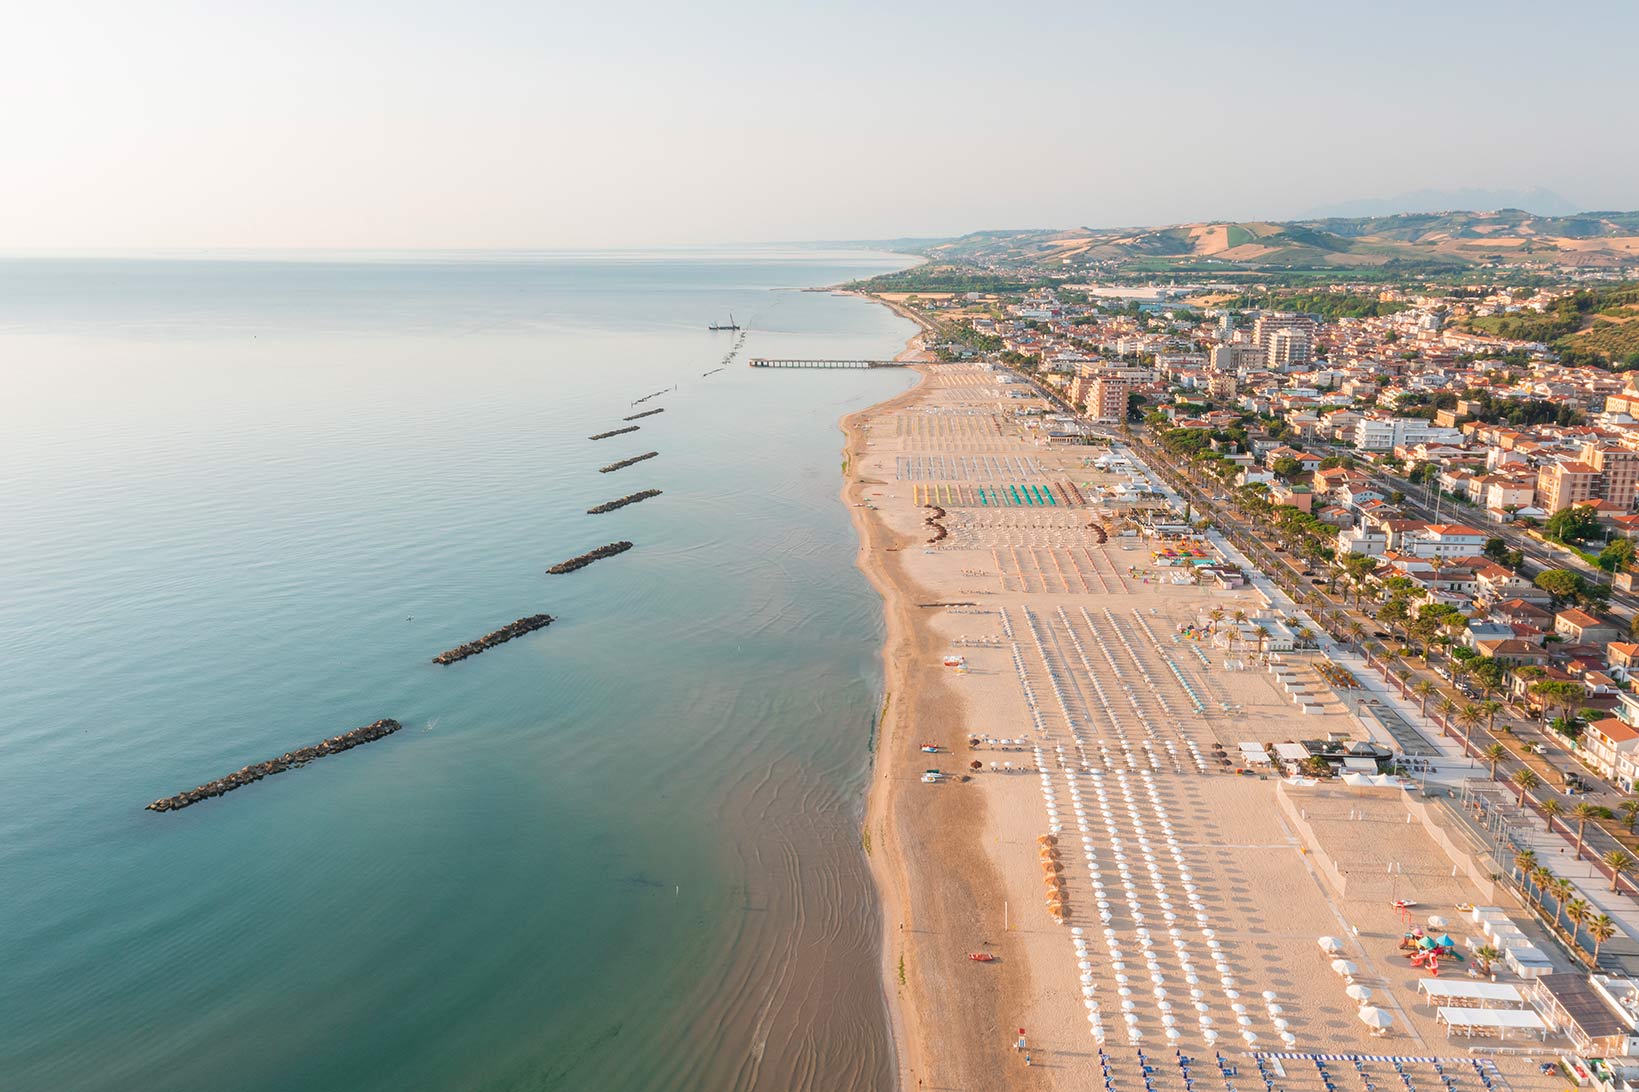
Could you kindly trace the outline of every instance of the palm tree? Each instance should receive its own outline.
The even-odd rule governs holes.
[[[1584,840],[1585,827],[1589,820],[1603,817],[1609,814],[1605,809],[1596,805],[1584,801],[1576,803],[1571,812],[1572,816],[1577,822],[1577,836],[1574,857],[1579,860]]]
[[[1556,877],[1549,883],[1549,890],[1556,903],[1556,912],[1555,921],[1556,927],[1560,922],[1560,916],[1569,898],[1575,891],[1575,886],[1571,881],[1562,877]]]
[[[1448,695],[1442,695],[1440,699],[1436,704],[1436,714],[1442,726],[1442,732],[1448,732],[1453,718],[1460,708],[1459,704]]]
[[[1485,718],[1485,714],[1480,705],[1470,702],[1463,705],[1457,715],[1458,722],[1464,728],[1463,741],[1466,754],[1470,748],[1470,739],[1473,729],[1479,726]]]
[[[1610,851],[1601,857],[1601,861],[1611,872],[1612,881],[1611,888],[1612,892],[1618,892],[1620,876],[1632,868],[1635,863],[1634,858],[1622,849],[1618,848]]]
[[[1507,757],[1510,752],[1500,743],[1494,742],[1486,747],[1483,753],[1490,763],[1490,776],[1494,779],[1496,778],[1498,763]]]
[[[1400,681],[1401,697],[1407,696],[1407,679],[1412,675],[1412,671],[1410,667],[1403,664],[1398,666],[1394,669],[1394,673]],[[1404,651],[1402,648],[1402,655]]]
[[[1597,965],[1600,949],[1603,943],[1613,937],[1617,931],[1615,924],[1610,917],[1602,913],[1590,919],[1587,923],[1587,931],[1594,941],[1593,962]]]
[[[1573,946],[1577,944],[1580,927],[1592,914],[1592,908],[1588,902],[1581,898],[1572,898],[1565,908],[1565,916],[1572,924],[1571,937]]]
[[[1541,778],[1527,767],[1522,767],[1513,774],[1512,779],[1519,791],[1518,802],[1519,806],[1524,807],[1527,793],[1541,784]]]
[[[1530,878],[1535,891],[1534,901],[1540,910],[1543,905],[1543,900],[1548,892],[1548,888],[1555,878],[1554,874],[1547,868],[1539,865],[1533,869]]]
[[[1623,823],[1630,834],[1634,833],[1635,824],[1639,822],[1639,798],[1628,798],[1618,806],[1623,818]]]
[[[1421,700],[1420,716],[1426,719],[1428,701],[1430,696],[1434,693],[1436,688],[1433,683],[1425,679],[1419,679],[1412,687],[1412,691],[1418,695]]]
[[[1494,733],[1495,715],[1503,709],[1503,703],[1489,698],[1481,703],[1481,707],[1487,716],[1487,730]]]
[[[1475,949],[1473,954],[1479,965],[1479,969],[1482,974],[1489,976],[1492,968],[1492,964],[1503,958],[1503,954],[1499,949],[1486,945]]]
[[[1537,855],[1534,850],[1524,849],[1516,852],[1513,861],[1516,869],[1523,879],[1537,866]]]
[[[1548,820],[1548,829],[1552,834],[1554,821],[1560,817],[1564,810],[1563,806],[1557,798],[1549,797],[1542,802],[1540,809]]]

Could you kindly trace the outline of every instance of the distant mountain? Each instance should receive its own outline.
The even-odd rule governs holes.
[[[1302,219],[1346,218],[1386,216],[1407,213],[1421,213],[1476,209],[1483,210],[1520,209],[1547,216],[1565,216],[1581,211],[1581,206],[1554,192],[1537,187],[1518,190],[1461,189],[1457,190],[1424,189],[1386,198],[1357,199],[1312,210]]]

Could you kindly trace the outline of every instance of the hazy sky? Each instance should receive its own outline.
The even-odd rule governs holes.
[[[1549,188],[1588,208],[1639,208],[1639,140],[1632,104],[1639,4],[1631,3],[1166,3],[757,3],[300,0],[58,0],[13,6],[0,55],[0,247],[568,247],[940,235],[993,227],[1113,225],[1302,214],[1319,205],[1430,188]]]

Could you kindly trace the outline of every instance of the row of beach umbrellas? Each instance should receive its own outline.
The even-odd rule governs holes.
[[[1161,927],[1176,956],[1203,1039],[1212,1044],[1220,1037],[1201,986],[1204,961],[1210,960],[1244,1042],[1253,1047],[1258,1039],[1253,1019],[1242,996],[1172,826],[1153,774],[1143,769],[1134,776],[1117,766],[1110,780],[1099,770],[1064,771],[1071,811],[1080,834],[1081,848],[1116,980],[1118,1003],[1130,1042],[1142,1040],[1135,994],[1136,975],[1128,975],[1128,960],[1142,961],[1166,1039],[1179,1040],[1179,1011],[1184,1011],[1181,997],[1176,1012],[1160,960],[1157,933]],[[1130,941],[1115,928],[1091,819],[1094,809],[1102,816],[1105,837],[1134,927]],[[1105,1035],[1085,929],[1077,924],[1070,930],[1092,1034],[1101,1043]],[[1161,848],[1150,838],[1149,819],[1155,819],[1166,854],[1171,858],[1200,938],[1192,943],[1161,869]],[[1053,779],[1044,766],[1040,776],[1050,824],[1053,862],[1058,862],[1058,838],[1064,827]],[[1161,912],[1157,932],[1151,932],[1137,885],[1139,867],[1147,874]],[[1272,991],[1261,995],[1278,1035],[1289,1045],[1296,1043]],[[1119,824],[1112,789],[1121,796],[1137,846],[1130,848]],[[1090,788],[1093,800],[1087,801],[1084,786]]]

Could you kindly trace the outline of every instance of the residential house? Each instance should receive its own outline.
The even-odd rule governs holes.
[[[1602,644],[1615,640],[1621,635],[1619,629],[1614,623],[1577,608],[1569,608],[1560,612],[1555,618],[1554,631],[1568,642],[1575,645]]]

